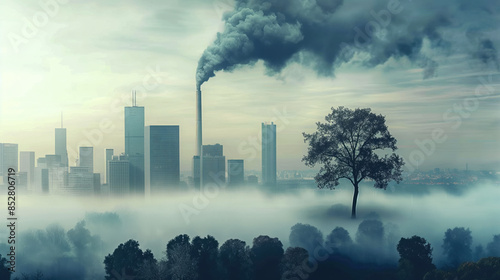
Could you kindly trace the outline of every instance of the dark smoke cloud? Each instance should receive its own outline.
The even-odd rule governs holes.
[[[348,62],[358,54],[362,54],[364,66],[373,67],[384,63],[391,58],[399,59],[405,57],[423,69],[423,78],[436,77],[437,62],[425,54],[423,41],[428,40],[431,48],[443,50],[448,54],[458,51],[467,51],[469,55],[485,63],[493,61],[498,64],[497,51],[492,40],[487,37],[484,32],[497,28],[499,8],[490,1],[458,1],[454,0],[438,1],[427,0],[415,1],[380,0],[376,1],[310,0],[236,0],[235,9],[224,14],[225,28],[222,33],[218,33],[214,43],[207,48],[199,60],[196,77],[198,88],[218,71],[231,71],[242,65],[251,65],[260,60],[264,62],[269,76],[278,73],[291,62],[296,62],[314,69],[321,76],[333,76],[336,68],[343,63]],[[463,39],[457,40],[471,28],[481,35],[480,39],[469,40],[469,49],[465,50]],[[476,26],[470,26],[472,21]]]

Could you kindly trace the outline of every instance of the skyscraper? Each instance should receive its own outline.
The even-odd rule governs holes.
[[[219,144],[214,145],[203,145],[203,151],[202,182],[204,186],[210,183],[218,185],[225,184],[225,156],[223,156],[223,146]]]
[[[126,156],[113,156],[112,160],[108,162],[108,172],[109,177],[108,178],[109,190],[112,195],[125,195],[130,193],[130,186],[129,182],[130,176],[129,177],[130,168],[129,161]]]
[[[128,155],[130,167],[130,181],[129,179],[131,192],[138,194],[144,194],[144,187],[145,183],[144,174],[144,130],[145,120],[144,107],[137,107],[134,100],[133,107],[125,107],[125,154]]]
[[[271,122],[271,124],[262,123],[262,181],[264,185],[276,185],[276,125]]]
[[[80,195],[90,195],[94,193],[94,175],[88,171],[88,166],[78,166],[80,167],[71,166],[70,170],[68,182],[68,187],[63,188],[59,193],[63,194]]]
[[[8,177],[8,169],[10,168],[14,168],[16,173],[19,172],[18,167],[18,144],[4,143],[0,143],[0,176],[3,176],[3,183],[6,184]]]
[[[27,174],[27,184],[28,190],[33,190],[35,181],[35,152],[29,151],[21,151],[20,154],[20,172],[26,172]]]
[[[66,132],[66,128],[55,128],[55,154],[60,156],[61,158],[61,163],[62,167],[68,167],[68,156],[67,149]]]
[[[64,189],[68,184],[68,172],[67,167],[62,166],[61,159],[60,155],[45,155],[45,161],[48,172],[49,187],[48,191],[51,193],[62,193]]]
[[[112,149],[106,149],[105,152],[105,167],[106,169],[104,173],[105,173],[105,183],[108,184],[108,161],[112,160],[114,154],[114,150]]]
[[[145,178],[146,190],[149,190],[152,194],[167,190],[170,187],[175,187],[179,185],[180,175],[180,162],[179,139],[179,126],[175,125],[156,125],[152,126],[147,126],[145,130]]]
[[[244,160],[238,159],[227,160],[228,164],[227,170],[228,176],[228,185],[242,185],[244,182]]]
[[[89,173],[93,173],[93,147],[79,147],[79,166],[82,167],[87,167]]]

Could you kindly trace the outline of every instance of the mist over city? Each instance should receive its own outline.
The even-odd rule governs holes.
[[[0,68],[0,196],[2,202],[0,236],[0,276],[1,280],[110,279],[385,279],[438,280],[451,279],[500,279],[500,262],[500,146],[499,73],[500,7],[495,1],[307,0],[78,1],[74,0],[8,1],[2,4]]]

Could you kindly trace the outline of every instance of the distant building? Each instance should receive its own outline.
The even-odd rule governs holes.
[[[94,178],[93,173],[89,173],[89,168],[85,166],[80,166],[76,167],[72,166],[70,169],[68,181],[68,187],[61,189],[59,193],[63,194],[78,195],[90,195],[94,193]]]
[[[145,120],[144,107],[140,107],[135,105],[131,107],[125,107],[125,153],[128,157],[130,166],[129,177],[130,188],[133,193],[140,194],[145,194],[145,184],[144,153],[144,140]]]
[[[192,167],[193,173],[193,181],[194,187],[199,187],[200,185],[200,167],[201,169],[200,162],[200,156],[196,155],[194,156],[193,157],[193,163]]]
[[[226,180],[225,171],[226,171],[225,162],[225,156],[223,156],[223,146],[219,144],[213,145],[203,145],[202,149],[203,155],[202,178],[203,186],[211,183],[218,185],[225,184]]]
[[[68,174],[67,167],[63,166],[61,162],[61,155],[46,155],[45,160],[46,168],[48,169],[49,183],[49,193],[60,193],[64,188],[68,186]]]
[[[8,177],[8,169],[13,168],[16,174],[19,172],[18,167],[18,144],[4,143],[0,143],[0,176],[3,176],[3,183],[7,185]]]
[[[228,177],[228,185],[242,185],[244,182],[244,160],[238,159],[234,159],[230,160],[227,160],[228,165],[227,169]]]
[[[35,168],[35,182],[33,190],[33,192],[37,193],[41,193],[45,192],[48,193],[48,170],[45,157],[40,157],[42,158],[37,158],[37,164]],[[47,180],[45,181],[42,180]]]
[[[61,163],[62,167],[68,167],[68,156],[67,149],[66,132],[66,128],[55,128],[55,154],[60,156],[61,159]]]
[[[79,167],[87,167],[89,173],[93,173],[94,172],[94,168],[93,159],[94,159],[93,154],[93,147],[79,147]]]
[[[130,193],[130,166],[129,161],[126,156],[113,156],[112,160],[108,162],[108,176],[109,174],[108,183],[109,190],[111,195],[125,195]]]
[[[152,194],[167,190],[170,187],[178,187],[180,180],[180,160],[179,137],[179,126],[175,125],[154,125],[145,127],[145,166],[145,179],[146,189]]]
[[[106,171],[104,172],[105,176],[105,183],[108,184],[108,161],[112,160],[114,154],[114,150],[112,149],[106,149],[105,152],[105,165]]]
[[[258,184],[258,177],[255,175],[249,175],[247,178],[248,184],[254,184],[254,185]]]
[[[276,125],[271,122],[271,124],[262,123],[262,183],[265,185],[276,185]]]
[[[35,152],[29,151],[21,151],[20,154],[20,172],[26,172],[27,176],[27,182],[26,182],[28,190],[32,191],[35,185]]]
[[[99,195],[101,194],[101,178],[100,173],[93,173],[93,190],[94,194]]]

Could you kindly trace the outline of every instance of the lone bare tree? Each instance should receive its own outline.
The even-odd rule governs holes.
[[[352,110],[341,106],[336,109],[332,107],[332,112],[325,117],[326,123],[317,122],[317,131],[311,134],[303,133],[304,141],[309,143],[308,154],[301,159],[308,166],[312,167],[318,164],[322,164],[320,171],[315,178],[319,188],[325,188],[334,189],[342,178],[349,180],[354,188],[354,193],[352,205],[352,219],[356,218],[356,207],[359,190],[359,183],[365,179],[374,180],[374,188],[386,188],[389,181],[394,180],[398,183],[402,180],[401,174],[404,163],[401,157],[393,153],[381,155],[385,149],[397,150],[396,140],[389,132],[386,125],[384,116],[373,114],[369,108]]]

